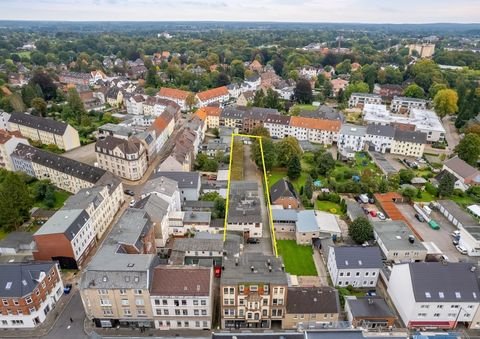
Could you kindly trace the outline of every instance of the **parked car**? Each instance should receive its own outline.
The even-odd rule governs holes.
[[[130,196],[134,196],[136,194],[131,190],[127,190],[129,189],[125,190],[124,191],[125,194]]]
[[[136,204],[136,200],[134,199],[132,199],[129,204],[130,207],[132,207]]]
[[[456,231],[453,231],[450,235],[455,238],[461,237],[460,236],[460,231],[458,230],[454,230]]]
[[[369,210],[365,207],[362,207],[362,211],[363,210],[365,214],[369,214]]]
[[[453,245],[456,246],[459,244],[459,240],[455,238],[453,238],[452,241]]]
[[[417,213],[416,215],[415,213],[415,217],[419,222],[423,222],[426,220],[421,215]]]
[[[468,252],[465,248],[460,245],[456,245],[456,248],[461,254],[466,255]]]
[[[72,288],[72,284],[69,283],[65,285],[64,288],[64,294],[69,294]]]
[[[385,220],[386,218],[384,214],[381,212],[379,212],[378,211],[377,216],[380,220]]]
[[[376,217],[377,216],[377,212],[375,210],[371,210],[370,213],[370,214],[372,217]]]
[[[248,238],[246,242],[249,244],[257,244],[261,241],[257,238]]]
[[[375,296],[377,295],[376,290],[370,290],[368,291],[367,291],[365,295],[368,296]]]
[[[374,204],[375,202],[374,198],[369,198],[368,202],[370,203],[368,204]]]

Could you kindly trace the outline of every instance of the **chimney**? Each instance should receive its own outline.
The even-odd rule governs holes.
[[[267,259],[267,263],[269,267],[271,264],[271,260],[269,259]]]
[[[368,300],[368,304],[371,305],[373,304],[373,300],[369,298]]]
[[[411,244],[413,244],[415,241],[415,237],[413,235],[409,235],[408,239]]]
[[[281,267],[282,271],[285,271],[285,266],[283,263]]]
[[[235,258],[235,266],[238,266],[239,263],[238,258]]]
[[[471,272],[475,272],[476,271],[476,267],[474,266],[473,265],[470,269]]]
[[[270,273],[271,271],[272,273],[272,266],[269,265],[268,268]]]
[[[254,273],[254,269],[255,269],[253,265],[250,267],[252,273],[253,271]]]

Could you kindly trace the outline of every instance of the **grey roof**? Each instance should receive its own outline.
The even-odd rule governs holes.
[[[426,139],[427,137],[426,133],[425,133],[418,131],[410,131],[406,130],[396,129],[395,132],[394,136],[394,140],[399,141],[410,142],[424,144],[426,143]]]
[[[339,134],[357,136],[365,136],[366,134],[366,127],[362,126],[355,125],[351,124],[343,124],[340,130]]]
[[[203,223],[210,223],[211,217],[211,212],[205,212],[189,211],[184,213],[184,217],[183,219],[184,223],[194,223],[198,222]]]
[[[55,234],[59,234],[63,233],[68,240],[72,240],[79,232],[84,226],[90,218],[90,217],[86,211],[82,209],[72,209],[68,210],[60,209],[34,234],[35,236],[44,235]]]
[[[338,293],[336,289],[329,287],[290,287],[288,290],[288,297],[286,307],[287,314],[321,314],[326,313],[331,314],[340,312],[340,306]]]
[[[286,272],[282,269],[283,261],[281,257],[267,256],[262,253],[246,253],[239,257],[237,261],[233,258],[228,258],[222,261],[224,268],[221,278],[221,285],[226,285],[244,283],[272,283],[280,285],[287,285],[288,281]],[[269,269],[268,261],[269,259],[272,270],[270,273]]]
[[[320,230],[319,225],[318,225],[316,220],[315,211],[311,210],[303,210],[298,212],[297,217],[298,219],[296,223],[296,231],[301,233],[304,232],[316,232]]]
[[[356,318],[397,318],[393,312],[389,307],[385,300],[380,297],[372,297],[364,297],[348,298],[344,301],[348,304],[353,317]]]
[[[29,232],[23,232],[15,231],[8,233],[8,234],[4,239],[0,240],[0,248],[13,248],[17,250],[19,249],[21,245],[29,245],[34,241],[33,238],[33,234]]]
[[[373,222],[374,231],[384,244],[388,251],[401,250],[427,251],[426,249],[420,241],[405,223],[404,221],[398,220],[390,220],[388,221],[377,221]],[[414,244],[410,243],[409,236],[414,236]]]
[[[92,203],[96,209],[102,202],[104,198],[101,194],[101,192],[104,188],[104,186],[94,186],[96,187],[82,189],[75,194],[69,197],[65,202],[62,208],[63,210],[70,209],[87,209]]]
[[[437,203],[447,210],[449,214],[450,214],[458,221],[462,224],[464,229],[477,240],[480,240],[480,223],[471,215],[463,210],[454,202],[450,200],[438,200]]]
[[[161,193],[168,196],[172,196],[177,190],[178,192],[178,187],[177,182],[166,177],[162,176],[158,176],[156,178],[148,180],[145,185],[143,189],[141,194],[149,194],[155,192]]]
[[[450,169],[463,178],[466,178],[476,174],[480,175],[480,172],[475,168],[470,165],[461,159],[457,156],[454,157],[444,162],[444,166],[448,167]]]
[[[56,263],[52,262],[30,262],[28,263],[14,263],[0,264],[0,297],[11,298],[20,298],[32,293],[39,284],[38,280],[42,271],[47,275]]]
[[[347,213],[351,216],[352,220],[355,220],[356,218],[365,216],[365,213],[357,202],[352,200],[346,200],[347,209]]]
[[[278,180],[270,189],[271,202],[272,201],[273,202],[282,197],[288,197],[297,199],[297,194],[296,196],[295,190],[293,186],[289,181],[282,178],[282,179]]]
[[[318,109],[313,111],[309,110],[304,110],[299,113],[300,116],[305,117],[320,119],[331,120],[338,120],[343,122],[345,119],[343,113],[332,107],[326,106],[327,105],[322,105],[318,107]]]
[[[117,125],[112,123],[108,123],[98,127],[99,132],[100,131],[104,131],[127,137],[128,137],[134,134],[134,129],[130,127],[122,125]]]
[[[297,215],[297,211],[292,209],[272,209],[272,218],[274,223],[277,222],[295,222],[298,220]]]
[[[92,183],[96,183],[106,172],[105,170],[83,163],[45,151],[36,148],[25,144],[18,144],[13,153],[12,156],[33,162],[83,180]]]
[[[340,247],[334,247],[336,265],[338,269],[347,269],[370,268],[381,268],[382,264],[382,259],[381,255],[380,250],[377,246],[368,247],[358,246],[344,246]]]
[[[214,251],[219,252],[217,251],[222,251],[223,247],[223,239],[220,238],[216,239],[205,239],[199,238],[194,237],[194,238],[176,238],[174,242],[171,250],[183,252],[192,251],[203,251],[207,252]]]
[[[9,122],[14,123],[36,129],[59,135],[63,135],[68,126],[68,124],[51,119],[44,118],[28,114],[22,113],[12,113]]]
[[[169,203],[157,195],[151,194],[144,198],[140,200],[136,203],[134,207],[146,211],[150,218],[154,222],[161,222],[168,213]]]
[[[367,127],[366,134],[369,135],[380,136],[393,138],[395,134],[395,129],[394,127],[390,125],[370,124]]]
[[[480,292],[476,272],[471,271],[472,264],[466,263],[459,263],[419,262],[409,264],[410,275],[411,279],[414,296],[417,302],[478,302],[480,299]]]
[[[203,200],[195,201],[187,201],[189,200],[182,202],[182,206],[184,210],[210,210],[214,208],[215,202],[213,201],[201,201]]]
[[[368,97],[381,98],[380,95],[371,93],[361,93],[355,92],[351,94],[351,96]]]
[[[233,119],[242,120],[245,113],[246,112],[235,107],[229,106],[223,109],[220,115],[221,118],[226,118]]]
[[[266,123],[279,124],[288,126],[290,123],[290,121],[291,117],[289,116],[280,115],[276,114],[268,114],[266,117],[264,122]]]
[[[397,101],[412,102],[427,103],[427,101],[423,99],[408,97],[394,96],[393,99],[394,101],[399,100]]]
[[[200,172],[179,172],[181,171],[175,172],[176,171],[169,172],[165,172],[161,171],[156,173],[151,177],[154,178],[161,176],[168,178],[177,182],[180,189],[193,188],[198,188],[200,180]]]
[[[258,184],[255,182],[239,181],[239,182],[230,182],[230,196],[228,210],[228,217],[227,219],[229,223],[236,223],[240,222],[253,223],[258,223],[262,222],[260,200],[258,197]]]
[[[108,135],[106,138],[98,140],[95,145],[96,152],[112,155],[108,151],[112,151],[118,148],[125,156],[120,157],[124,159],[126,155],[135,155],[141,152],[142,148],[141,142],[136,138],[129,138],[128,140]],[[102,151],[105,149],[106,151]]]

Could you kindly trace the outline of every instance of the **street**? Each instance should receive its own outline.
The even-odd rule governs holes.
[[[79,290],[75,287],[70,293],[75,293],[69,303],[60,315],[51,331],[44,338],[56,339],[60,338],[79,339],[87,337],[84,331],[85,311],[81,299]],[[74,321],[70,322],[70,317]]]

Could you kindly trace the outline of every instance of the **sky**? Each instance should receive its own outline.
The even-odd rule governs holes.
[[[435,22],[476,23],[480,22],[480,0],[0,0],[0,20],[54,20],[77,21],[179,21],[183,20],[194,21],[265,21],[288,22],[348,22],[371,23],[431,23]]]

